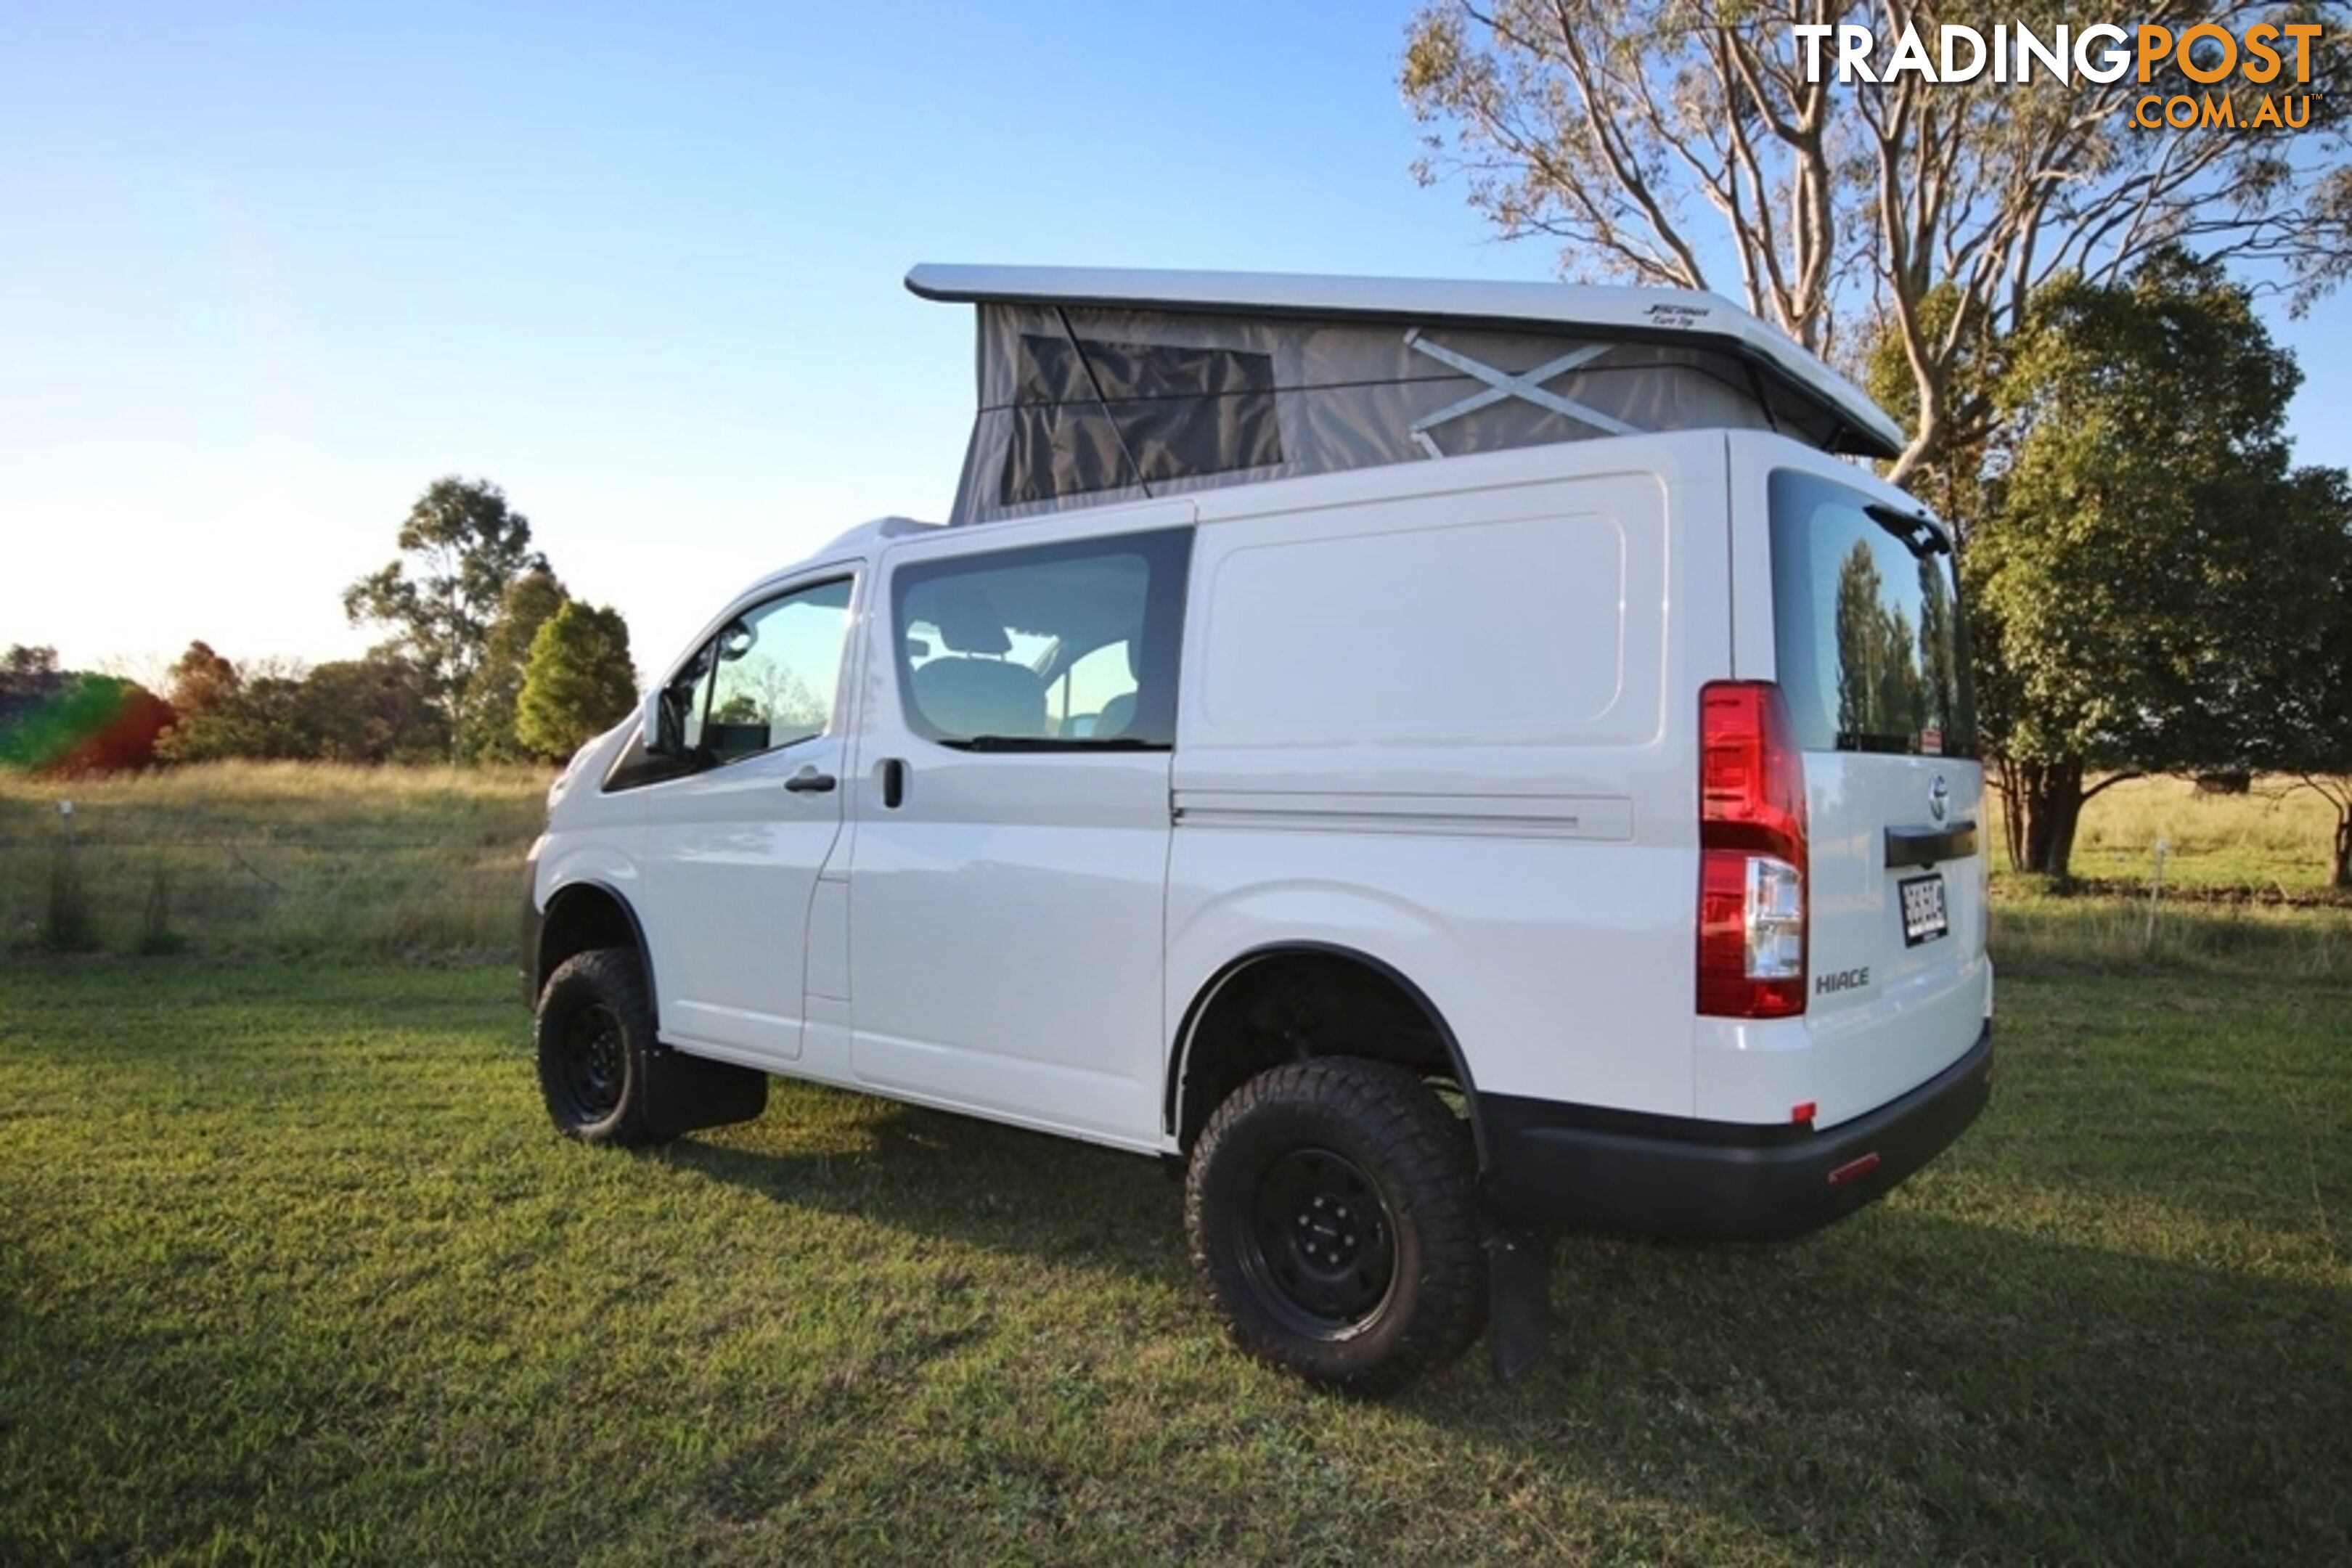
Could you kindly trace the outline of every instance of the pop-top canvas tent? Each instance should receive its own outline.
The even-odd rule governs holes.
[[[1702,428],[1770,428],[1830,451],[1884,458],[1901,449],[1901,431],[1861,392],[1775,331],[1713,294],[1631,288],[1207,273],[922,265],[906,285],[922,298],[977,305],[979,405],[951,521],[968,523],[1220,486],[1639,432]]]

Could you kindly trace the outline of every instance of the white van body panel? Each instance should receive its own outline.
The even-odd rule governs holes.
[[[578,810],[577,817],[558,829],[552,823],[533,846],[534,900],[542,910],[562,889],[579,885],[607,889],[636,907],[642,900],[644,803],[628,795],[598,796],[592,776],[583,793],[597,797]],[[592,742],[591,755],[603,752],[602,762],[609,762],[609,752]]]
[[[963,755],[909,737],[908,802],[895,814],[861,819],[850,863],[852,1051],[857,1082],[887,1091],[910,1090],[977,1111],[1022,1113],[1067,1130],[1139,1148],[1157,1145],[1163,897],[1169,832],[1166,753],[1114,754],[1072,761],[1066,756]],[[861,776],[859,792],[873,793],[877,781]]]
[[[1670,695],[1728,669],[1721,438],[1679,436],[1493,454],[1380,476],[1355,474],[1205,497],[1194,562],[1174,779],[1178,823],[1169,887],[1171,1038],[1200,987],[1234,958],[1262,947],[1305,942],[1364,952],[1419,986],[1452,1029],[1479,1089],[1689,1115],[1696,855],[1692,717],[1670,710]]]

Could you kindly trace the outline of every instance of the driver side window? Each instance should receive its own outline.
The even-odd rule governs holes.
[[[698,767],[713,767],[816,737],[830,725],[838,683],[853,580],[843,578],[814,585],[752,607],[730,621],[675,675],[662,696],[665,730],[674,722],[681,747]]]

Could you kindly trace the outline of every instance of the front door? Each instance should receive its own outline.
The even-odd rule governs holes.
[[[1140,1148],[1155,1142],[1159,1119],[1165,879],[1171,836],[1170,774],[1188,528],[1008,548],[965,537],[911,546],[888,564],[871,615],[850,883],[852,1060],[858,1080],[904,1096]]]
[[[807,922],[815,883],[841,832],[845,743],[835,717],[855,578],[838,574],[793,587],[737,613],[671,677],[665,700],[682,723],[679,740],[691,771],[648,788],[645,875],[661,1036],[675,1044],[719,1047],[716,1054],[789,1061],[801,1053]]]

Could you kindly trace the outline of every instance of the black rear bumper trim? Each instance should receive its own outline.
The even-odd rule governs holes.
[[[1937,1076],[1883,1107],[1816,1133],[1797,1126],[1749,1126],[1609,1112],[1535,1099],[1482,1093],[1477,1103],[1489,1149],[1488,1199],[1497,1215],[1516,1223],[1654,1236],[1756,1240],[1785,1239],[1820,1228],[1883,1195],[1940,1152],[1971,1124],[1989,1101],[1994,1058],[1990,1020],[1969,1050]],[[1830,1175],[1874,1154],[1876,1164],[1832,1185]]]
[[[1890,869],[1929,866],[1974,855],[1978,848],[1978,825],[1970,819],[1945,827],[1887,827],[1884,833],[1885,865]]]

